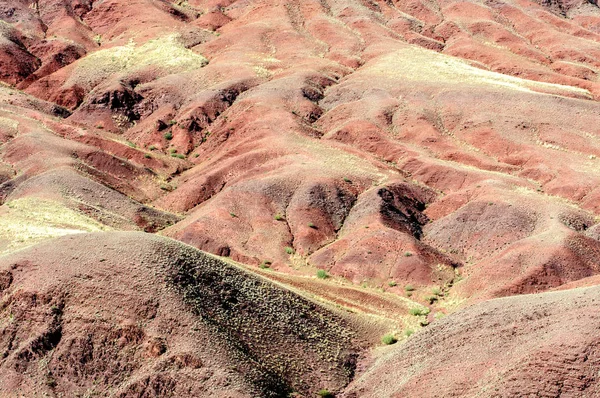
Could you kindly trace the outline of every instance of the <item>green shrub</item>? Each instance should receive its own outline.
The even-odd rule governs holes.
[[[282,215],[278,214],[277,213],[274,217],[274,218],[276,221],[280,221],[284,220],[284,217]]]
[[[436,287],[432,289],[432,294],[437,296],[441,296],[442,294],[442,292],[440,288]]]
[[[411,329],[406,329],[405,332],[406,337],[410,337],[413,333],[414,335],[414,331]]]
[[[383,336],[381,340],[383,344],[390,345],[394,344],[398,341],[396,337],[392,334],[387,334]]]
[[[432,295],[433,296],[429,296],[425,297],[425,300],[429,302],[431,304],[432,304],[436,301],[438,300],[438,296]]]
[[[156,146],[154,145],[150,145],[149,148],[149,150],[154,151],[152,150],[156,150]]]
[[[126,141],[127,145],[131,147],[132,148],[137,148],[136,144],[130,141]]]
[[[229,213],[232,218],[237,218],[238,217],[235,213],[231,212]]]
[[[144,156],[146,159],[150,159],[153,157],[149,154],[145,154]]]
[[[286,253],[290,255],[291,255],[295,253],[295,250],[291,247],[286,247],[285,250]]]
[[[410,257],[414,254],[412,252],[408,251],[404,253],[404,256],[406,257]]]
[[[316,394],[323,398],[333,398],[335,397],[333,393],[330,392],[326,389],[322,389]]]
[[[321,269],[317,271],[316,276],[320,279],[327,279],[329,276],[327,272],[328,271],[322,270]]]
[[[393,287],[397,286],[397,282],[393,281],[389,281],[388,284],[389,287]]]
[[[164,138],[167,140],[171,140],[173,138],[173,134],[171,132],[167,132],[164,134]]]
[[[272,262],[268,260],[264,260],[259,266],[261,269],[269,269],[272,264]]]
[[[430,310],[430,309],[426,307],[421,308],[415,307],[417,308],[411,308],[409,312],[410,312],[411,315],[418,316],[424,316],[429,314]]]
[[[405,286],[405,291],[410,292],[414,291],[416,289],[411,285],[410,284]]]
[[[317,228],[315,224],[311,222],[310,222],[307,224],[309,228],[311,228],[316,229]]]

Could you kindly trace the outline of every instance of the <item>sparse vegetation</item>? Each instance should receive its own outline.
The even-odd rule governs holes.
[[[438,296],[434,295],[429,295],[431,296],[426,296],[425,299],[430,304],[432,304],[438,300]]]
[[[145,154],[144,156],[146,159],[150,159],[153,157],[149,154]]]
[[[389,281],[388,284],[389,287],[393,287],[397,286],[397,282],[393,281]]]
[[[390,333],[383,336],[381,340],[383,344],[387,345],[391,345],[396,343],[398,341],[394,334],[392,334]]]
[[[171,156],[177,158],[181,159],[185,159],[186,157],[185,155],[176,153],[172,153]]]
[[[277,213],[274,217],[274,218],[276,221],[280,221],[284,220],[284,217],[282,215],[278,214]]]
[[[322,279],[327,279],[329,276],[328,272],[320,269],[321,270],[318,270],[316,274],[317,278]]]
[[[409,257],[413,256],[413,253],[409,251],[406,251],[404,254],[405,257]]]
[[[295,250],[291,247],[285,247],[285,252],[290,255],[294,254],[295,252]]]
[[[414,286],[413,286],[409,284],[405,286],[405,291],[407,292],[411,292],[415,290]]]
[[[148,149],[152,151],[156,150],[157,149],[155,145],[150,145]]]
[[[171,140],[173,139],[173,135],[172,132],[169,131],[164,134],[164,138],[167,140]]]
[[[343,180],[347,183],[352,183],[352,181],[348,178],[344,177]]]
[[[268,260],[264,260],[259,266],[261,269],[269,269],[272,264],[272,262]]]
[[[432,290],[432,294],[436,296],[441,296],[442,294],[442,292],[440,288],[436,287],[435,286]]]
[[[411,315],[416,316],[425,316],[429,314],[430,313],[430,309],[426,307],[414,307],[416,308],[411,308],[409,311]]]
[[[238,218],[238,217],[235,213],[231,212],[229,213],[232,218]]]
[[[317,228],[315,224],[311,222],[310,222],[307,224],[309,228],[315,229]]]
[[[136,144],[128,140],[127,142],[126,140],[127,145],[132,148],[137,148]]]
[[[333,393],[330,392],[326,389],[322,389],[316,394],[319,396],[323,398],[333,398],[335,397]]]
[[[414,330],[410,329],[406,329],[405,332],[404,331],[406,337],[410,337],[413,333],[414,335]]]

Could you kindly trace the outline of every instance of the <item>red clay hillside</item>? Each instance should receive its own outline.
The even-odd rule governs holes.
[[[600,283],[600,7],[593,1],[453,0],[0,0],[0,397],[379,397],[600,397],[599,287]]]

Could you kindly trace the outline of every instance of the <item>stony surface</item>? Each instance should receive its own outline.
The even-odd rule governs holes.
[[[29,396],[66,396],[95,395],[121,397],[191,396],[244,396],[279,397],[295,391],[306,396],[322,389],[339,390],[352,378],[360,349],[358,335],[341,317],[313,302],[229,264],[174,241],[141,233],[110,232],[69,236],[3,257],[0,261],[1,308],[0,313],[0,394],[7,397],[16,392]]]

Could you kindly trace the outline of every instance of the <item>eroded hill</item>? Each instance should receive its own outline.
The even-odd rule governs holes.
[[[228,0],[103,0],[0,1],[0,136],[0,254],[38,260],[42,249],[70,267],[92,267],[71,262],[66,234],[96,250],[93,240],[150,239],[156,252],[174,243],[137,234],[120,236],[119,230],[157,233],[246,266],[250,273],[233,285],[255,282],[254,272],[279,284],[330,308],[341,307],[365,342],[360,348],[359,374],[369,362],[366,348],[376,346],[386,330],[400,339],[465,306],[493,298],[558,290],[595,285],[600,271],[600,198],[598,73],[600,69],[600,10],[594,2],[331,0],[320,1]],[[283,389],[314,394],[317,382],[285,365],[275,378]],[[190,281],[183,295],[208,293],[228,296],[217,284]],[[333,365],[330,387],[339,393],[352,378]],[[239,390],[252,395],[263,371],[248,377],[242,368]],[[241,348],[245,337],[262,335],[261,325],[227,337]],[[262,346],[257,363],[270,372],[274,353]],[[65,394],[90,388],[85,379],[77,386],[55,381]],[[140,271],[124,261],[124,276]],[[65,279],[59,287],[67,295],[71,283]],[[318,349],[320,343],[311,340],[304,350]],[[39,270],[43,276],[53,264],[42,263]],[[139,361],[141,376],[153,373]],[[181,390],[174,384],[156,395]],[[15,370],[6,358],[0,368]],[[107,275],[118,271],[112,266],[104,269]],[[188,308],[181,316],[198,316]],[[103,230],[103,235],[80,235]],[[581,349],[588,341],[576,340]]]

